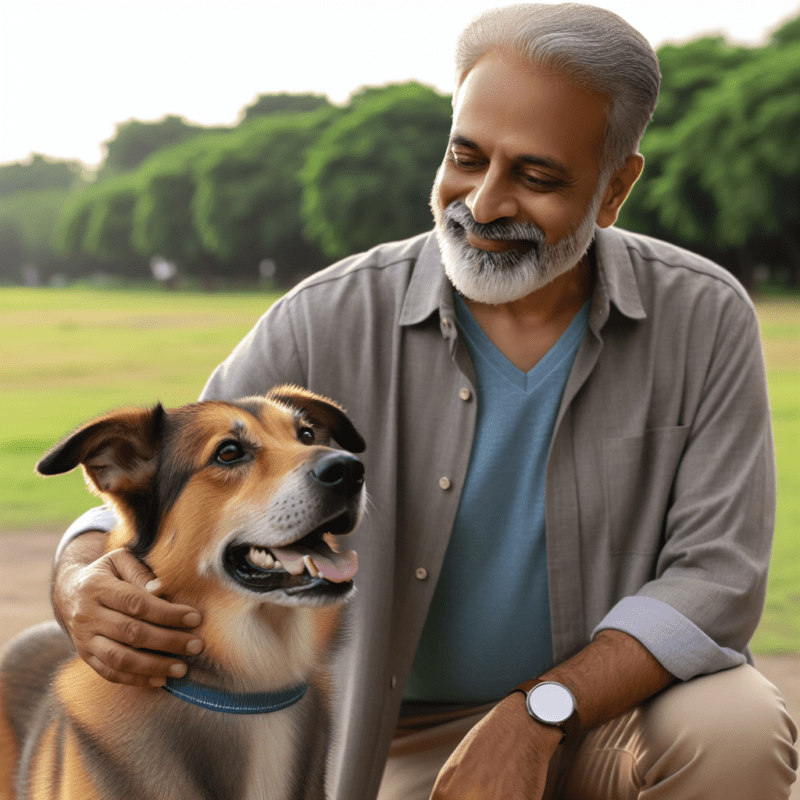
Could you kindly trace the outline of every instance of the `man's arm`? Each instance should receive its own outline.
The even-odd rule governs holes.
[[[523,693],[514,692],[499,703],[464,739],[440,772],[430,800],[526,800],[541,797],[545,787],[548,765],[561,740],[562,730],[539,723],[528,715]],[[573,693],[583,729],[591,729],[611,720],[658,693],[676,680],[637,639],[618,631],[606,630],[599,633],[589,645],[572,658],[539,677],[565,684]]]
[[[140,686],[163,686],[168,675],[179,677],[185,673],[187,666],[177,659],[145,651],[154,650],[179,655],[200,653],[203,643],[191,632],[178,628],[194,628],[201,622],[200,614],[189,606],[173,604],[157,597],[158,583],[150,569],[126,550],[120,549],[104,555],[106,532],[90,531],[79,536],[66,545],[53,569],[52,590],[53,607],[56,618],[71,637],[80,656],[103,677],[114,682]]]

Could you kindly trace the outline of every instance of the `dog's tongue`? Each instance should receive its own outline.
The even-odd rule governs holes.
[[[326,546],[324,555],[316,550],[298,545],[291,547],[270,547],[270,550],[286,571],[293,575],[300,575],[306,568],[304,557],[309,556],[323,578],[335,583],[346,582],[352,580],[357,571],[358,563],[357,553],[351,549],[338,554]]]

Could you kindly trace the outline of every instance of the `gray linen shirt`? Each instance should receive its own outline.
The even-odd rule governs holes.
[[[589,328],[579,350],[559,410],[546,472],[546,532],[554,657],[558,663],[589,643],[598,629],[615,628],[635,636],[675,675],[683,680],[750,661],[747,646],[763,609],[775,507],[775,466],[764,363],[755,308],[737,281],[714,263],[662,242],[612,228],[596,230],[594,283]],[[202,398],[232,398],[265,392],[278,383],[293,382],[329,396],[343,405],[368,444],[364,459],[371,503],[366,519],[349,544],[359,552],[358,593],[349,608],[349,637],[340,657],[335,723],[340,737],[331,761],[330,795],[337,800],[367,800],[376,794],[412,661],[446,550],[467,469],[477,412],[473,367],[455,324],[453,291],[444,274],[435,235],[428,233],[407,241],[383,245],[312,276],[276,302],[209,380]],[[65,538],[99,522],[82,518]]]

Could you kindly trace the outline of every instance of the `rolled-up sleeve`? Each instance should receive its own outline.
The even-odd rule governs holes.
[[[672,436],[673,442],[686,438],[673,469],[670,458],[659,464],[660,451],[644,452],[639,504],[646,505],[645,494],[658,491],[657,482],[667,489],[665,518],[661,527],[652,519],[650,534],[632,532],[633,550],[648,550],[647,536],[661,538],[652,574],[636,593],[625,597],[613,606],[592,633],[611,628],[624,631],[641,641],[665,667],[682,680],[742,664],[763,609],[775,516],[776,492],[775,461],[765,367],[757,318],[751,303],[730,291],[726,301],[717,305],[707,319],[693,320],[697,357],[687,357],[685,384],[676,379],[674,391],[681,394],[681,410],[682,436]]]

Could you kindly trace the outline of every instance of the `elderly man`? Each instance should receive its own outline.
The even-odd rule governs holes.
[[[374,506],[353,545],[359,552],[358,597],[351,607],[353,638],[343,653],[330,793],[336,800],[495,798],[786,798],[796,769],[795,728],[777,691],[753,669],[747,645],[762,611],[774,513],[774,460],[763,362],[755,309],[736,280],[714,264],[672,246],[611,228],[644,163],[637,147],[656,102],[660,77],[655,54],[641,35],[609,11],[569,4],[515,6],[488,12],[472,22],[459,39],[452,133],[431,195],[436,231],[346,260],[310,278],[273,306],[210,380],[202,396],[226,398],[258,393],[289,380],[342,402],[368,442],[367,477]],[[104,534],[110,522],[102,512],[78,522],[63,540],[54,603],[84,658],[109,680],[157,686],[184,669],[180,661],[139,648],[183,655],[203,646],[188,632],[198,615],[143,591],[152,573],[123,552],[98,559]],[[127,626],[131,612],[145,623]]]

